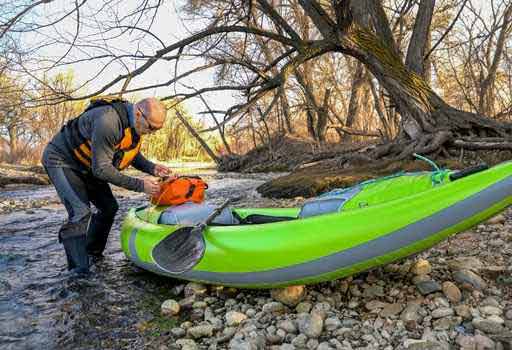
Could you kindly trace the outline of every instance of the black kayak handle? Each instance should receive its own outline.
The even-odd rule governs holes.
[[[481,165],[472,166],[456,172],[449,175],[450,181],[454,181],[459,179],[476,173],[482,171],[489,169],[489,166],[486,164],[479,164]]]

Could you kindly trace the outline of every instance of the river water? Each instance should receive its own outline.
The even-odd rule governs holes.
[[[0,194],[0,202],[6,205],[16,205],[25,201],[36,203],[29,208],[23,207],[0,215],[0,349],[95,349],[144,348],[148,345],[138,327],[155,316],[162,301],[170,297],[173,286],[182,282],[148,273],[136,267],[126,259],[120,247],[119,230],[122,218],[129,208],[147,203],[147,196],[118,189],[114,189],[120,205],[120,209],[109,238],[104,260],[93,267],[93,274],[88,280],[75,279],[67,273],[65,253],[57,238],[57,231],[66,218],[65,210],[58,202],[55,192],[51,186],[4,189]],[[209,184],[208,197],[211,202],[220,203],[228,196],[245,195],[248,203],[262,201],[254,188],[275,175],[267,174],[256,175],[220,174],[211,171],[200,174]]]

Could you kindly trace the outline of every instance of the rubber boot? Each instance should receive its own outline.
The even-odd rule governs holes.
[[[88,225],[90,220],[90,215],[86,215],[79,222],[66,222],[61,228],[59,232],[59,240],[64,246],[67,258],[68,266],[68,270],[72,270],[78,273],[88,273],[89,269],[89,259],[86,248],[87,242],[86,233],[88,229]]]
[[[89,271],[89,257],[87,253],[86,246],[86,235],[72,237],[61,239],[64,246],[67,258],[68,266],[68,270],[75,272],[79,274],[87,274]]]
[[[93,257],[95,261],[101,259],[107,243],[109,233],[111,229],[114,219],[115,211],[113,215],[107,215],[99,213],[92,215],[91,221],[88,228],[87,235],[87,253]]]

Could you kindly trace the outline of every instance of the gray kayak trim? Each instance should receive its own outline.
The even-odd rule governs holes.
[[[284,283],[324,274],[355,265],[393,252],[434,235],[471,217],[512,195],[512,175],[479,192],[434,214],[386,235],[364,243],[358,246],[316,259],[308,262],[277,269],[252,272],[214,272],[193,270],[180,274],[172,274],[160,269],[155,265],[140,261],[136,253],[135,240],[136,230],[132,231],[130,239],[130,251],[135,263],[140,266],[154,272],[180,278],[202,281],[208,281],[212,283],[239,285],[272,284]]]

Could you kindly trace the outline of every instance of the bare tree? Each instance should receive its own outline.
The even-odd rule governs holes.
[[[35,22],[29,27],[43,33],[46,27],[56,27],[66,21],[76,23],[74,31],[47,38],[40,46],[46,49],[56,44],[68,46],[68,50],[54,57],[47,57],[47,66],[34,70],[25,62],[16,62],[17,69],[39,81],[41,72],[65,65],[72,65],[86,59],[99,67],[91,82],[114,65],[123,72],[99,87],[77,96],[63,92],[43,103],[55,103],[67,99],[84,99],[103,93],[136,93],[144,90],[167,87],[169,92],[163,99],[182,101],[217,92],[229,91],[239,93],[239,102],[224,111],[209,110],[219,118],[214,126],[203,131],[217,130],[229,125],[251,126],[256,113],[264,128],[271,130],[271,122],[281,126],[280,117],[291,110],[307,111],[312,134],[321,142],[328,121],[339,117],[342,103],[335,103],[340,89],[336,86],[347,72],[343,69],[339,76],[320,85],[321,75],[309,74],[331,57],[351,57],[372,76],[368,78],[374,102],[368,105],[375,109],[380,124],[388,137],[392,132],[389,115],[396,111],[401,117],[401,133],[390,142],[358,156],[364,160],[389,159],[403,159],[415,152],[435,155],[454,147],[471,149],[510,148],[511,125],[489,118],[485,107],[493,104],[491,94],[497,73],[497,66],[507,54],[503,49],[510,33],[510,2],[502,1],[497,16],[496,29],[490,31],[498,41],[486,75],[481,75],[481,108],[475,111],[461,110],[451,105],[431,86],[428,59],[437,58],[437,51],[446,48],[441,44],[447,36],[431,37],[436,8],[436,0],[405,1],[391,14],[386,10],[385,1],[363,0],[295,0],[283,1],[255,0],[190,1],[184,11],[202,27],[184,39],[173,42],[157,37],[152,31],[153,18],[163,6],[161,1],[149,0],[133,8],[121,8],[114,1],[103,4],[97,16],[108,13],[108,18],[100,21],[89,14],[79,1],[44,23]],[[217,71],[217,84],[186,89],[187,84],[179,84],[198,72],[212,69]],[[172,76],[153,84],[137,85],[137,79],[162,63],[172,68]],[[131,52],[116,50],[115,41],[137,39],[138,47]],[[191,58],[202,58],[205,64],[182,70],[183,62]],[[11,20],[7,32],[27,33]],[[353,101],[358,99],[357,77],[351,86]],[[266,46],[272,54],[266,54],[261,46]],[[297,84],[302,87],[302,94],[298,93]],[[293,119],[289,115],[284,118],[289,122]],[[35,55],[38,51],[34,48],[30,54]],[[458,5],[466,7],[466,0]]]

